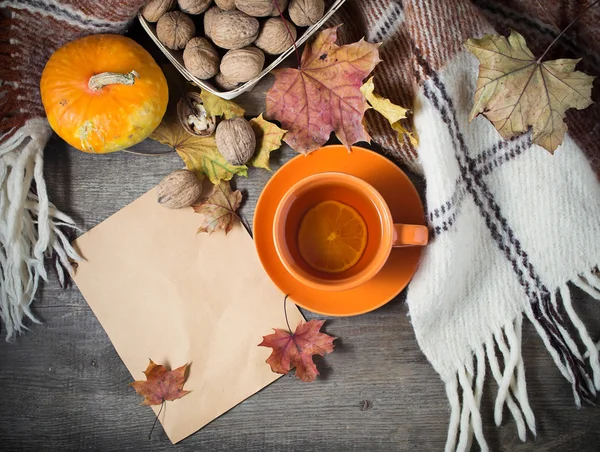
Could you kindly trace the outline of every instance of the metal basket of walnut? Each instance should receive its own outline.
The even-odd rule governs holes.
[[[293,50],[292,35],[296,41],[296,45],[300,46],[323,25],[346,0],[288,0],[257,0],[149,0],[138,15],[140,22],[152,39],[184,77],[202,88],[225,99],[231,99],[253,88],[257,82],[283,61]],[[280,10],[285,18],[281,19]]]

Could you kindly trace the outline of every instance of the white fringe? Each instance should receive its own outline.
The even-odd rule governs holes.
[[[528,429],[536,436],[535,417],[528,400],[522,351],[522,316],[518,316],[515,321],[494,332],[491,338],[475,351],[472,359],[463,364],[452,377],[444,381],[451,410],[447,441],[445,451],[469,451],[474,436],[483,452],[489,450],[483,434],[480,406],[485,376],[485,361],[487,357],[492,376],[499,385],[494,408],[494,421],[499,426],[502,422],[503,410],[505,403],[515,421],[520,441],[526,441]],[[582,394],[586,397],[600,392],[600,343],[594,343],[585,326],[573,308],[569,287],[565,283],[550,296],[550,304],[539,303],[539,317],[552,324],[553,329],[544,328],[536,318],[529,303],[524,311],[534,325],[563,376],[573,385],[576,405],[581,406],[581,398],[576,390],[574,369],[582,384]],[[595,270],[583,273],[571,282],[600,301],[600,277]],[[584,355],[569,332],[570,324],[577,332],[585,349]],[[550,336],[561,343],[561,350],[554,349],[550,341]],[[565,365],[563,358],[570,354],[573,365]],[[563,308],[565,316],[560,315],[559,306]],[[502,357],[502,367],[498,359],[499,353]],[[473,358],[477,365],[473,370]]]
[[[446,390],[451,408],[450,423],[445,451],[467,451],[471,449],[471,441],[473,434],[482,452],[490,450],[483,433],[483,427],[480,409],[486,370],[486,358],[489,363],[491,372],[498,385],[494,414],[497,426],[502,422],[502,410],[505,403],[515,420],[520,440],[525,441],[527,427],[536,435],[534,414],[530,407],[527,396],[523,362],[521,354],[521,337],[522,317],[493,334],[492,338],[473,354],[477,371],[473,371],[472,363],[468,362],[458,370],[455,376],[446,383]],[[501,370],[497,357],[496,345],[504,358],[504,368]],[[458,390],[459,384],[462,396],[459,401]]]
[[[56,252],[62,265],[67,269],[71,269],[70,261],[81,259],[58,227],[63,226],[75,228],[75,223],[71,218],[58,211],[49,201],[43,174],[43,149],[51,134],[47,121],[39,119],[29,121],[11,137],[0,144],[0,316],[6,328],[6,339],[10,340],[17,334],[27,329],[23,322],[25,316],[34,322],[39,323],[31,311],[30,306],[38,287],[40,278],[47,281],[47,273],[43,263],[45,258]],[[60,282],[64,283],[64,272],[62,267],[57,269]],[[33,180],[36,184],[37,196],[29,193]]]

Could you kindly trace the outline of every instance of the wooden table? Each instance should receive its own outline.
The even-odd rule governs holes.
[[[54,276],[40,290],[33,310],[42,322],[10,344],[0,340],[0,450],[113,451],[175,450],[204,451],[355,451],[444,450],[449,409],[442,383],[419,349],[403,302],[404,294],[377,311],[356,317],[329,319],[325,331],[338,337],[335,353],[316,361],[322,376],[309,385],[288,374],[174,447],[158,425],[150,441],[147,437],[155,416],[149,408],[139,406],[140,398],[128,384],[132,379],[99,323],[77,289],[61,290]],[[46,178],[52,201],[62,210],[72,215],[85,232],[156,185],[167,174],[183,165],[176,153],[151,158],[122,153],[100,156],[80,153],[54,136],[46,151]],[[563,379],[531,325],[525,324],[523,348],[531,405],[537,417],[538,437],[523,444],[519,441],[514,423],[506,411],[504,423],[499,429],[493,425],[493,408],[496,386],[487,379],[482,409],[486,437],[492,450],[598,451],[600,447],[600,407],[575,408],[569,383]],[[248,179],[238,178],[236,182],[246,199],[240,213],[251,225],[255,203],[270,173],[250,168]],[[600,306],[576,291],[576,307],[595,338],[600,337]],[[264,93],[271,81],[266,79],[254,91],[237,99],[252,116],[259,114],[264,108]],[[285,146],[271,157],[275,169],[295,154]],[[160,144],[147,140],[134,149],[147,152],[166,150]]]

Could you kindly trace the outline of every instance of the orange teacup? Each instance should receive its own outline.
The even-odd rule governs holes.
[[[339,172],[325,172],[312,175],[300,181],[291,187],[281,200],[276,210],[273,227],[273,236],[276,251],[283,265],[292,276],[307,286],[323,291],[340,291],[352,289],[363,284],[373,278],[383,267],[394,247],[411,246],[425,246],[428,241],[428,229],[422,225],[395,224],[388,206],[380,193],[372,186],[363,180],[351,175]],[[349,207],[351,212],[357,212],[365,223],[359,222],[359,230],[366,229],[366,245],[357,262],[348,268],[338,272],[331,272],[314,269],[303,257],[298,245],[298,237],[301,225],[307,213],[314,207],[327,201],[335,201]]]

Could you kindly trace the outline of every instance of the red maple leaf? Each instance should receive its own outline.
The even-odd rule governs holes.
[[[161,404],[165,401],[172,401],[180,398],[190,392],[182,389],[186,379],[186,372],[189,365],[187,364],[169,372],[164,366],[155,364],[151,359],[148,366],[144,373],[146,376],[146,381],[135,381],[129,384],[141,395],[145,397],[141,405],[157,405]]]
[[[274,329],[275,333],[265,336],[259,346],[269,347],[274,350],[266,361],[274,373],[287,374],[292,368],[296,367],[296,376],[301,380],[307,382],[313,382],[319,374],[311,356],[316,355],[323,356],[332,352],[334,347],[333,342],[336,338],[320,332],[325,320],[312,320],[308,322],[299,324],[293,334],[280,329]]]
[[[307,154],[320,147],[329,139],[330,134],[333,130],[342,143],[350,150],[351,145],[359,141],[370,141],[370,137],[364,127],[363,118],[368,105],[360,89],[363,81],[380,61],[378,48],[380,44],[371,44],[362,39],[356,43],[340,46],[336,44],[337,26],[320,32],[314,41],[304,49],[299,69],[285,68],[274,70],[275,82],[266,95],[266,117],[280,122],[283,129],[289,130],[283,140],[299,153]]]

